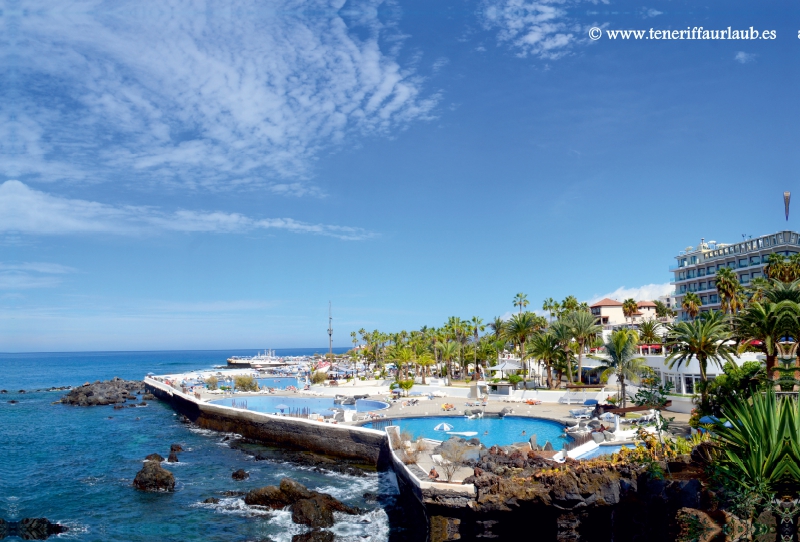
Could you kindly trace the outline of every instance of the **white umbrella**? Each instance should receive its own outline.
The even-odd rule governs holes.
[[[446,423],[441,423],[437,425],[434,428],[435,431],[450,431],[454,428],[452,426]]]
[[[287,409],[290,407],[284,404],[280,404],[275,407],[275,408],[280,410],[282,412],[286,409]]]
[[[520,370],[522,367],[516,363],[508,361],[501,363],[490,368],[493,371],[503,371]]]

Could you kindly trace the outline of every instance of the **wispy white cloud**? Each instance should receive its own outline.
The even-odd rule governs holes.
[[[744,64],[755,61],[757,54],[748,53],[740,51],[735,54],[734,60],[740,63]]]
[[[655,9],[653,8],[642,8],[641,13],[643,18],[653,18],[663,14],[663,12]]]
[[[136,234],[165,231],[224,233],[241,233],[258,230],[280,230],[296,233],[316,234],[347,240],[361,240],[375,237],[374,233],[359,228],[344,226],[306,223],[288,218],[252,218],[236,213],[208,211],[181,210],[166,212],[154,207],[136,206],[116,206],[98,202],[65,198],[32,189],[20,181],[7,181],[0,186],[0,232],[53,235],[76,233]]]
[[[607,298],[623,301],[625,299],[632,298],[637,301],[651,301],[656,299],[661,296],[667,295],[673,291],[675,287],[667,283],[662,284],[650,284],[633,288],[621,287],[611,292],[594,296],[589,302],[590,305],[602,299]]]
[[[532,56],[544,59],[556,59],[568,54],[572,45],[585,40],[585,32],[582,26],[569,16],[567,7],[575,3],[568,0],[484,0],[481,14],[485,28],[498,30],[498,42],[509,43],[521,57]]]
[[[210,188],[256,184],[278,194],[302,196],[323,194],[308,181],[318,152],[354,136],[390,133],[418,120],[430,118],[439,96],[423,92],[423,78],[397,60],[402,40],[390,10],[380,9],[384,0],[313,0],[239,1],[131,0],[109,3],[102,0],[77,0],[59,4],[41,0],[23,0],[19,8],[4,13],[5,34],[16,37],[3,43],[0,74],[8,91],[0,107],[0,150],[4,157],[2,171],[9,178],[112,180],[120,178],[153,183],[171,182]]]
[[[54,263],[40,262],[32,262],[12,263],[0,262],[0,290],[18,290],[55,287],[61,283],[60,275],[75,272],[74,268]]]

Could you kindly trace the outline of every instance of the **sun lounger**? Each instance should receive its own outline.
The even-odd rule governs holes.
[[[431,456],[432,462],[436,465],[445,465],[450,463],[451,462],[445,459],[440,455],[436,455],[436,454]]]
[[[590,418],[591,412],[587,409],[573,409],[569,411],[571,416],[577,419],[581,419],[585,418],[586,419]]]

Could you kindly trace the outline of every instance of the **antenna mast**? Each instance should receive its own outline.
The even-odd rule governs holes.
[[[327,332],[328,330],[329,340],[329,357],[332,357],[332,331],[333,333],[332,326],[331,306],[331,302],[329,300],[329,326]]]

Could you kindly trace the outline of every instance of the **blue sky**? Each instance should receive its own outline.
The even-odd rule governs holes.
[[[349,345],[349,332],[362,327],[390,331],[440,325],[450,316],[489,318],[511,312],[514,293],[525,292],[537,310],[545,297],[593,300],[605,295],[647,297],[669,290],[669,268],[677,251],[704,238],[728,242],[785,228],[800,229],[797,212],[785,223],[781,192],[796,189],[800,9],[793,3],[600,2],[507,0],[194,2],[16,1],[3,4],[0,55],[0,351],[318,347],[327,344],[327,302],[333,301],[335,345]],[[776,30],[776,40],[668,41],[589,39],[589,28],[682,30],[691,27]]]

